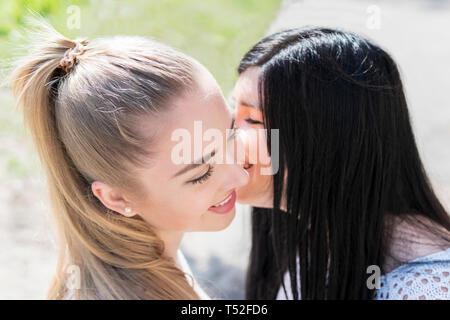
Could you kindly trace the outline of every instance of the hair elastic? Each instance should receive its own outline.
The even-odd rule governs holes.
[[[71,71],[79,55],[83,54],[85,51],[85,47],[81,42],[77,41],[75,41],[76,45],[72,48],[69,48],[65,53],[63,58],[61,59],[60,64],[61,68],[67,73]]]

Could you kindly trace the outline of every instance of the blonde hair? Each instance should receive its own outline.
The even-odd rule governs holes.
[[[73,41],[61,35],[45,22],[39,21],[37,31],[33,33],[29,54],[19,61],[12,74],[12,89],[24,118],[24,124],[30,132],[46,174],[53,217],[58,231],[59,251],[57,271],[48,293],[47,299],[65,299],[69,293],[66,283],[69,276],[65,270],[70,264],[80,267],[80,289],[74,290],[73,299],[199,299],[197,295],[173,259],[163,256],[164,244],[156,235],[152,227],[137,215],[130,218],[108,209],[92,194],[91,183],[96,180],[140,196],[137,192],[142,189],[133,173],[133,169],[151,164],[150,135],[137,130],[143,118],[167,109],[171,98],[181,94],[193,85],[192,72],[195,64],[192,59],[166,46],[146,38],[129,36]],[[68,49],[75,47],[78,42],[84,43],[85,53],[76,57],[76,63],[67,74],[59,64]]]

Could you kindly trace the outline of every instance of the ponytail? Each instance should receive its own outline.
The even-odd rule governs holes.
[[[38,31],[33,33],[29,54],[18,63],[12,75],[12,90],[24,120],[24,124],[30,133],[46,174],[52,212],[58,232],[59,256],[56,275],[48,293],[48,299],[62,299],[70,297],[77,299],[198,299],[197,295],[173,260],[163,256],[164,244],[156,235],[152,227],[138,216],[125,217],[106,208],[91,192],[90,184],[96,179],[112,185],[127,182],[124,187],[130,190],[139,190],[138,184],[128,172],[132,166],[142,164],[148,153],[141,147],[147,143],[133,129],[143,112],[149,114],[162,107],[169,97],[158,94],[162,86],[171,88],[165,92],[178,93],[189,83],[192,65],[189,58],[168,47],[144,38],[134,37],[119,37],[88,42],[84,40],[71,40],[61,35],[45,22],[38,22]],[[77,265],[80,269],[80,287],[72,292],[67,291],[67,266]],[[112,80],[125,86],[129,95],[109,101]],[[84,51],[68,63],[67,59],[73,57],[68,50],[79,48],[81,43]],[[167,67],[162,75],[155,60],[164,60]],[[111,112],[95,112],[99,104]],[[133,97],[147,95],[146,103]],[[118,109],[126,111],[125,116],[115,113]],[[149,89],[148,83],[154,83]]]

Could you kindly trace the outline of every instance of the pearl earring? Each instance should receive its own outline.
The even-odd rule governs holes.
[[[126,206],[125,211],[127,214],[131,213],[131,208],[127,207]]]

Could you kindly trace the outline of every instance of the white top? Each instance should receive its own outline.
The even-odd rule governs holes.
[[[376,291],[375,300],[439,300],[450,300],[450,248],[426,256],[411,260],[399,267],[380,277],[380,283],[381,287]],[[276,300],[293,300],[289,273],[285,272],[284,281],[287,293],[287,298],[282,286],[279,289]],[[300,290],[300,280],[297,276],[297,285]]]
[[[185,273],[189,284],[193,287],[195,291],[201,300],[210,300],[210,298],[197,283],[189,266],[184,256],[180,250],[177,251],[176,263],[181,270]],[[68,288],[68,292],[66,297],[65,300],[72,300],[73,298],[73,290]]]
[[[203,290],[198,284],[194,277],[192,272],[184,256],[181,251],[182,250],[178,250],[177,253],[176,262],[180,269],[187,275],[186,277],[189,283],[194,289],[197,294],[201,300],[209,300],[211,299]]]

